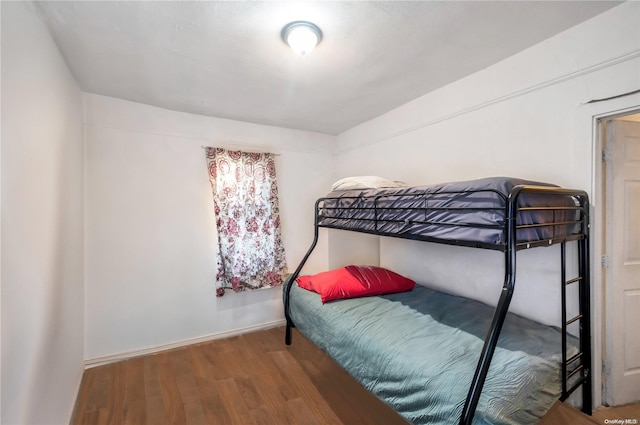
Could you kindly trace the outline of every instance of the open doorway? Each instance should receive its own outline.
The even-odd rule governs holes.
[[[598,208],[603,217],[602,251],[603,337],[603,404],[614,406],[640,401],[640,312],[640,112],[619,116],[608,117],[599,119],[600,138],[602,145],[602,201]]]

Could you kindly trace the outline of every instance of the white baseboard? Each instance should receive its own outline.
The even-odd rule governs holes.
[[[261,324],[208,335],[153,347],[122,353],[84,360],[84,367],[86,369],[145,355],[152,354],[164,351],[199,343],[236,336],[247,333],[274,328],[275,327],[286,325],[286,320],[282,319]]]

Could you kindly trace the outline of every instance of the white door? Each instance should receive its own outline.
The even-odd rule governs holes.
[[[605,277],[605,334],[606,344],[604,356],[605,403],[609,405],[618,405],[640,401],[640,122],[612,120],[607,122],[607,134],[605,155],[606,194]]]

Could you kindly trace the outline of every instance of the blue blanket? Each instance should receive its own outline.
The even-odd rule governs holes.
[[[319,295],[300,288],[294,283],[291,292],[291,316],[297,328],[315,344],[322,349],[366,388],[413,424],[448,425],[458,422],[492,317],[494,308],[475,301],[442,293],[420,286],[409,292],[382,296],[343,300],[322,304]],[[505,322],[475,415],[473,424],[510,425],[536,424],[561,394],[561,333],[559,329],[543,325],[510,313]]]

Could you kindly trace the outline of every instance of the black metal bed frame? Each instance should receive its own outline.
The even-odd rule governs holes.
[[[291,328],[295,326],[289,312],[290,292],[292,286],[317,243],[320,227],[340,229],[377,235],[497,250],[505,254],[505,276],[503,286],[468,393],[460,419],[460,425],[470,425],[472,421],[511,300],[515,285],[517,252],[523,249],[560,244],[562,324],[562,361],[561,366],[562,388],[561,401],[565,400],[582,385],[582,412],[592,415],[591,335],[590,297],[589,230],[589,201],[587,192],[543,186],[517,185],[507,195],[491,189],[440,192],[436,194],[462,194],[482,192],[494,192],[503,200],[504,222],[489,227],[501,229],[506,236],[505,243],[495,244],[472,241],[443,239],[409,233],[391,233],[379,231],[377,211],[375,215],[373,229],[363,230],[337,224],[322,224],[325,202],[344,198],[323,197],[315,202],[315,221],[313,242],[296,269],[285,282],[284,293],[284,306],[286,322],[285,344],[291,345]],[[578,224],[580,230],[576,232],[567,231],[548,239],[532,241],[517,241],[517,230],[537,227],[564,226],[568,229]],[[543,195],[551,197],[573,198],[576,206],[532,206],[520,207],[518,201],[523,194]],[[517,224],[518,213],[524,211],[554,211],[554,222],[535,224]],[[577,242],[578,277],[566,279],[567,257],[566,243],[572,241]],[[567,359],[567,340],[568,326],[575,322],[579,324],[579,352]],[[579,314],[567,320],[567,286],[578,284]],[[555,211],[577,210],[576,218],[555,223]],[[434,207],[441,210],[454,209],[471,213],[488,208],[458,207]],[[379,194],[375,196],[373,209],[379,209],[377,202],[387,196],[398,198],[404,196],[394,193],[390,195]],[[482,227],[487,225],[438,222],[438,225]],[[421,195],[427,197],[433,195],[426,192]],[[395,205],[391,210],[402,210]],[[435,224],[432,222],[423,222],[420,224]],[[334,210],[342,207],[329,207]]]

